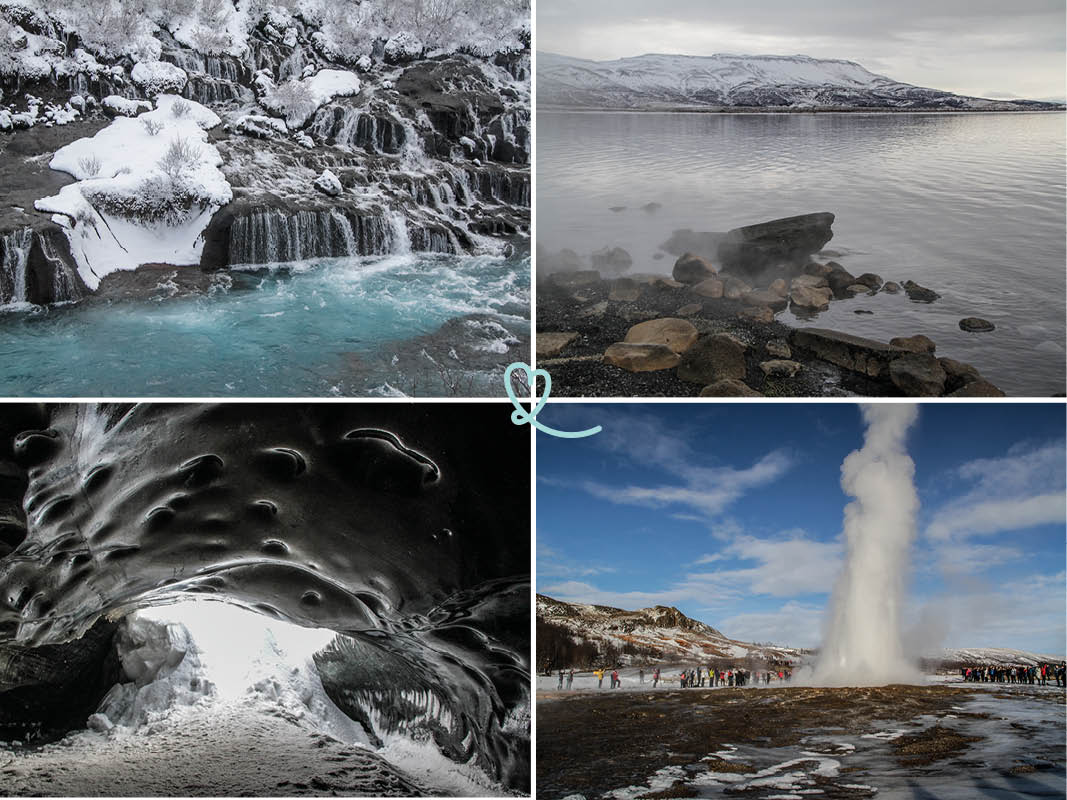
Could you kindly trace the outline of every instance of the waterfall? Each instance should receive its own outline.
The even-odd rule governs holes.
[[[246,91],[239,84],[223,79],[218,79],[195,75],[191,75],[182,93],[184,97],[205,105],[231,101],[241,101]]]
[[[388,217],[389,224],[392,231],[393,252],[399,254],[406,254],[411,252],[411,240],[407,228],[406,220],[402,213],[394,210],[389,212]]]
[[[344,103],[333,103],[325,106],[315,113],[310,128],[310,134],[322,141],[330,141],[337,146],[353,149],[357,148],[376,153],[399,154],[408,138],[402,125],[390,117],[379,117]]]
[[[20,230],[7,232],[0,234],[0,302],[6,303],[15,302],[25,302],[27,298],[27,280],[26,269],[33,238],[32,228],[26,227]]]
[[[298,261],[313,258],[383,254],[394,251],[395,229],[382,217],[360,215],[338,209],[322,210],[305,210],[289,213],[274,209],[259,209],[234,219],[230,236],[229,259],[231,264],[259,264]]]

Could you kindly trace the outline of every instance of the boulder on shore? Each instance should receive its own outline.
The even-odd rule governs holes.
[[[680,356],[664,344],[646,344],[616,343],[609,346],[605,352],[603,358],[604,363],[632,372],[656,371],[670,368],[679,364]]]
[[[904,349],[916,353],[933,353],[936,349],[936,345],[933,340],[922,334],[909,337],[897,337],[890,339],[890,345]]]
[[[716,271],[710,262],[706,259],[691,253],[684,253],[676,262],[672,273],[673,279],[684,284],[697,284],[716,275]]]
[[[536,355],[538,359],[554,358],[571,342],[578,338],[579,333],[573,332],[537,332],[536,337]]]
[[[939,396],[944,393],[946,374],[935,356],[927,353],[909,353],[890,362],[889,367],[889,375],[894,385],[909,396]]]
[[[710,384],[702,389],[699,396],[704,397],[763,397],[761,393],[750,388],[740,380],[732,379],[723,379]]]
[[[620,274],[629,270],[633,263],[631,255],[625,249],[617,247],[606,247],[591,254],[591,262],[594,269],[606,274]]]
[[[688,382],[708,385],[724,379],[743,379],[747,370],[745,361],[746,345],[732,335],[724,333],[718,333],[701,338],[687,350],[678,366],[677,374],[680,379]]]
[[[872,378],[884,378],[892,361],[908,352],[875,340],[827,329],[811,328],[800,328],[791,333],[791,343],[794,350],[804,351],[816,357],[841,367]]]
[[[698,331],[691,323],[685,320],[676,318],[663,318],[646,321],[632,326],[628,331],[624,339],[624,343],[631,343],[660,344],[669,347],[673,352],[681,354],[687,351],[698,338]]]
[[[828,212],[820,212],[779,219],[734,229],[728,232],[719,244],[717,256],[724,269],[736,274],[754,277],[770,271],[780,272],[784,269],[787,274],[799,273],[812,254],[820,251],[833,235],[831,228],[835,216]]]

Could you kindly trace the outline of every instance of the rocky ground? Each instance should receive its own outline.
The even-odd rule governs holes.
[[[1064,781],[1064,693],[1051,687],[1004,687],[991,691],[953,686],[897,686],[831,689],[806,687],[571,693],[561,699],[538,698],[538,793],[544,798],[585,797],[645,798],[736,796],[759,798],[816,796],[830,798],[897,797],[1054,796]]]
[[[537,365],[552,372],[557,396],[1004,396],[973,367],[936,353],[936,343],[922,335],[896,338],[887,343],[820,328],[794,329],[776,321],[776,313],[790,307],[798,316],[814,316],[832,303],[867,293],[901,293],[914,302],[935,302],[938,293],[910,281],[894,282],[873,274],[854,276],[820,250],[831,237],[832,214],[822,213],[768,222],[720,234],[686,234],[667,249],[683,250],[670,275],[627,274],[631,257],[619,248],[593,253],[593,270],[585,269],[573,252],[538,253]],[[959,323],[966,330],[992,330],[985,320],[967,319]],[[694,252],[715,254],[706,258]]]

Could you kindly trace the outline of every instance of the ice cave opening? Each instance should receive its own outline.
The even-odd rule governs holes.
[[[464,440],[473,423],[492,428],[519,453],[530,444],[504,414],[498,424],[466,407],[436,406],[432,415],[392,406],[141,405],[20,406],[0,421],[0,729],[0,783],[9,795],[88,796],[497,795],[530,791],[529,534],[514,525],[530,495],[527,472],[504,470]]]

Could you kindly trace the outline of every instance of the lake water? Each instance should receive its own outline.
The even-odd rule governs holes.
[[[424,255],[332,259],[222,275],[209,293],[175,297],[164,279],[150,299],[83,302],[67,306],[0,309],[0,395],[24,397],[395,396],[504,395],[503,374],[510,350],[529,333],[529,257],[463,257]],[[440,330],[452,319],[455,327]]]
[[[620,246],[632,253],[635,272],[670,272],[675,257],[653,258],[674,230],[718,231],[807,212],[830,211],[837,215],[829,248],[842,254],[833,258],[855,275],[873,271],[889,281],[911,279],[942,294],[934,304],[913,303],[903,295],[882,294],[831,303],[830,310],[807,322],[784,310],[777,317],[788,324],[827,327],[880,339],[924,333],[937,342],[937,353],[971,363],[1010,395],[1048,396],[1065,390],[1065,231],[1065,118],[1063,114],[853,114],[540,113],[537,126],[537,240],[550,251],[568,247],[585,257],[604,246]],[[998,326],[992,333],[964,333],[957,322],[969,315],[988,319]],[[663,205],[656,211],[641,210],[650,201]]]

